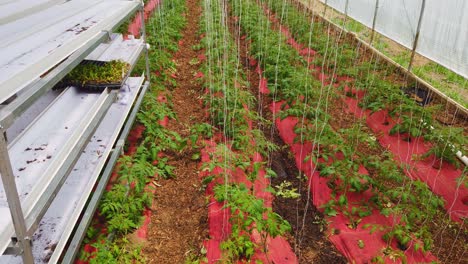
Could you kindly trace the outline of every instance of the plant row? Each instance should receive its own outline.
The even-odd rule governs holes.
[[[443,111],[443,105],[435,103],[430,103],[431,98],[426,98],[420,101],[409,98],[407,93],[408,81],[391,65],[372,56],[369,51],[357,45],[351,46],[353,40],[346,37],[340,32],[331,32],[330,26],[308,17],[309,13],[299,9],[296,5],[287,3],[280,5],[276,2],[269,2],[268,7],[281,16],[281,20],[290,30],[294,38],[300,42],[317,50],[311,67],[320,69],[331,76],[329,81],[335,85],[339,85],[347,96],[355,96],[352,91],[358,90],[358,93],[363,94],[363,98],[358,98],[359,106],[365,109],[369,109],[371,114],[378,111],[385,113],[384,126],[391,126],[389,135],[398,134],[398,138],[406,141],[423,142],[420,137],[424,138],[426,142],[430,142],[430,149],[422,154],[413,154],[410,158],[409,164],[421,164],[412,169],[408,163],[400,162],[407,175],[411,177],[412,171],[416,171],[427,162],[432,163],[433,169],[439,169],[443,166],[450,169],[436,173],[460,175],[455,179],[450,176],[443,177],[450,182],[438,182],[437,184],[445,184],[455,192],[459,192],[461,194],[445,193],[429,179],[425,180],[421,177],[429,186],[436,187],[433,191],[443,196],[449,204],[445,206],[452,216],[451,203],[456,203],[456,210],[464,210],[460,197],[464,195],[468,186],[468,181],[466,177],[468,170],[457,158],[456,151],[466,152],[467,140],[464,122],[459,120],[458,127],[436,121]],[[442,161],[446,161],[455,166],[458,170],[443,165]],[[396,154],[394,149],[391,151],[405,161],[405,153]],[[455,121],[458,117],[454,117],[449,123]],[[375,133],[383,133],[379,128]],[[390,120],[388,116],[392,117],[396,122]],[[310,32],[308,36],[304,35],[305,32]],[[421,152],[414,149],[408,151]],[[434,172],[431,177],[437,177]],[[262,0],[266,6],[267,1]],[[458,216],[451,218],[457,220]],[[414,91],[418,91],[417,86]],[[438,159],[433,159],[434,155]]]
[[[137,146],[130,146],[134,151],[127,148],[128,154],[121,157],[118,161],[116,170],[118,175],[112,184],[111,189],[104,194],[99,207],[100,223],[90,227],[84,243],[91,243],[96,250],[91,254],[83,252],[81,258],[93,263],[141,263],[145,262],[139,247],[131,244],[126,237],[141,225],[143,217],[143,211],[151,205],[152,195],[149,183],[160,178],[173,178],[173,167],[168,164],[168,158],[159,154],[165,152],[179,152],[185,147],[186,143],[176,132],[169,130],[163,126],[163,119],[176,117],[169,104],[162,99],[161,95],[165,88],[170,72],[160,71],[159,76],[152,76],[151,86],[144,98],[139,112],[137,116],[137,127],[144,128],[142,134],[137,137],[138,142],[132,142]],[[160,7],[165,12],[158,12],[148,20],[147,32],[151,33],[158,32],[158,36],[151,34],[147,40],[150,45],[157,48],[149,53],[149,58],[152,68],[161,69],[176,66],[170,59],[173,52],[177,50],[177,43],[181,36],[179,33],[185,25],[185,20],[181,14],[185,11],[185,1],[181,0],[163,1]],[[136,68],[136,72],[143,72],[145,60],[140,60]],[[96,226],[104,226],[109,234],[100,231]]]
[[[456,156],[457,151],[467,152],[468,141],[463,127],[448,126],[435,121],[440,112],[445,111],[442,104],[431,104],[421,108],[421,103],[407,96],[401,88],[415,87],[414,83],[409,83],[405,78],[396,74],[397,70],[393,67],[376,58],[369,58],[364,47],[355,44],[345,36],[344,32],[333,31],[330,26],[313,19],[309,19],[309,14],[287,2],[260,0],[274,12],[281,15],[281,22],[289,28],[295,39],[316,51],[318,56],[314,56],[313,65],[321,67],[324,72],[331,74],[330,83],[336,81],[337,76],[344,76],[353,78],[352,88],[365,91],[364,97],[360,102],[360,107],[376,112],[382,110],[387,110],[390,116],[399,119],[399,122],[392,127],[390,134],[408,134],[412,137],[423,137],[432,144],[431,150],[422,157],[426,158],[433,154],[437,157],[453,164],[458,167],[460,163]]]
[[[254,158],[259,154],[265,157],[272,151],[276,150],[277,146],[267,140],[261,131],[253,128],[253,123],[266,122],[255,111],[251,111],[254,107],[255,99],[249,91],[249,85],[238,58],[238,50],[228,29],[226,13],[222,12],[226,7],[222,1],[204,1],[204,14],[201,27],[203,36],[202,46],[205,50],[207,59],[203,66],[206,94],[203,100],[212,121],[213,127],[207,130],[206,124],[204,134],[212,137],[215,131],[221,131],[223,140],[219,140],[213,145],[205,141],[205,148],[210,158],[204,161],[202,167],[204,177],[203,184],[211,186],[215,200],[223,205],[230,213],[229,223],[231,227],[230,234],[224,239],[220,245],[223,263],[235,263],[240,260],[248,261],[252,259],[257,251],[267,254],[267,239],[282,235],[290,230],[290,225],[265,204],[265,200],[258,197],[258,192],[271,192],[272,190],[266,185],[263,190],[257,190],[254,183],[264,177],[270,177],[275,175],[273,171],[265,167],[266,163]],[[259,233],[260,241],[253,240],[254,233]]]
[[[296,127],[296,142],[302,143],[311,142],[313,146],[310,155],[305,159],[316,164],[321,176],[327,178],[334,197],[324,208],[327,215],[332,216],[342,213],[349,218],[350,228],[356,228],[363,218],[371,214],[374,209],[379,210],[381,214],[399,219],[392,227],[376,227],[385,231],[384,237],[389,241],[394,238],[398,241],[402,248],[407,248],[414,238],[422,239],[423,244],[414,243],[416,249],[430,250],[434,239],[428,230],[427,220],[437,217],[444,213],[442,209],[443,201],[432,193],[423,182],[415,181],[408,184],[407,179],[402,170],[393,160],[392,155],[381,148],[372,134],[363,132],[364,124],[359,122],[352,126],[341,129],[334,129],[330,123],[333,117],[327,110],[340,99],[331,85],[325,87],[320,80],[312,78],[314,69],[309,68],[308,62],[301,57],[297,51],[287,44],[287,39],[279,32],[272,29],[270,20],[263,14],[263,10],[253,1],[245,0],[232,0],[233,14],[239,18],[240,26],[250,41],[250,48],[252,56],[259,61],[267,79],[275,82],[268,86],[274,98],[285,102],[279,114],[280,118],[297,117],[299,121]],[[318,29],[312,28],[306,23],[300,23],[300,18],[305,19],[303,14],[291,12],[289,6],[280,1],[269,1],[275,8],[283,8],[283,19],[291,19],[290,25],[298,24],[297,30],[303,26],[301,33],[295,33],[307,39],[310,44],[313,37],[320,38],[319,43],[311,45],[319,51],[336,55],[338,51],[330,51],[331,47],[319,45],[332,41],[330,35],[322,35]],[[357,204],[348,202],[348,193],[362,193],[371,191],[371,199]],[[356,150],[363,146],[378,154],[369,156]],[[371,173],[370,175],[363,174],[359,169],[363,163]],[[327,60],[322,60],[323,68],[335,66],[326,66]],[[343,59],[345,64],[348,59]]]

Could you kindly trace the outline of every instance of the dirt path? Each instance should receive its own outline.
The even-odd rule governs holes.
[[[161,186],[156,189],[153,211],[148,239],[143,251],[149,263],[184,263],[188,256],[195,256],[199,254],[203,242],[207,237],[207,212],[204,191],[199,189],[200,183],[197,172],[198,168],[197,161],[191,160],[190,145],[187,150],[180,154],[174,153],[168,153],[170,165],[175,167],[176,179],[163,180],[158,182]],[[201,10],[198,0],[187,0],[187,26],[183,32],[183,36],[179,44],[179,50],[174,57],[177,67],[176,79],[177,85],[175,89],[166,93],[173,104],[173,108],[178,120],[170,120],[167,128],[180,134],[184,138],[188,137],[191,125],[204,121],[204,113],[201,105],[197,98],[201,93],[201,86],[195,80],[193,72],[198,71],[199,65],[190,62],[202,52],[192,51],[192,46],[199,43],[200,39],[197,35]]]

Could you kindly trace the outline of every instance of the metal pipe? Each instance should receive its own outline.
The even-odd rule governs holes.
[[[416,51],[419,38],[422,21],[424,14],[426,0],[422,0],[422,2],[419,19],[416,33],[413,45],[413,47],[410,60],[408,67],[408,71],[412,72],[411,71],[413,62]]]
[[[345,15],[343,22],[342,30],[343,29],[345,29],[345,27],[348,17],[348,10],[349,0],[346,0],[344,13]]]
[[[145,45],[144,44],[145,54],[146,73],[146,77],[147,81],[150,81],[151,77],[149,59],[149,46],[147,43],[146,30],[144,12],[144,4],[143,0],[141,2],[140,12],[141,20],[141,30],[142,34],[141,36]]]
[[[376,0],[376,2],[374,14],[372,26],[371,37],[370,35],[370,40],[369,44],[372,45],[373,39],[374,39],[375,31],[376,20],[378,12],[379,2],[379,0]]]
[[[456,154],[457,158],[461,159],[459,160],[461,161],[466,165],[464,166],[468,166],[468,157],[464,155],[463,154],[461,151],[457,151]]]
[[[328,6],[328,0],[325,0],[324,5],[323,17],[325,17],[327,8]]]
[[[34,260],[32,252],[32,245],[31,238],[27,234],[27,230],[23,212],[14,176],[8,151],[7,142],[4,137],[2,132],[0,135],[0,171],[2,180],[7,198],[7,200],[10,210],[10,212],[15,230],[15,232],[21,252],[23,263],[28,264],[34,263]]]

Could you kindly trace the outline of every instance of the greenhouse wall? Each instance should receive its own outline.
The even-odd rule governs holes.
[[[442,65],[467,78],[468,78],[468,51],[465,46],[468,41],[468,16],[463,16],[468,13],[468,2],[465,0],[448,0],[444,1],[432,0],[426,0],[426,4],[421,26],[420,36],[417,48],[418,53]],[[375,30],[380,33],[392,39],[410,49],[412,49],[423,0],[378,0],[378,8],[376,20]],[[348,1],[348,7],[347,12],[349,16],[358,21],[371,28],[375,11],[377,0],[320,0],[325,3],[343,13],[345,13],[347,1]]]

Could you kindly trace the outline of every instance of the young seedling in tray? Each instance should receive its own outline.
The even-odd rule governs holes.
[[[116,88],[120,88],[125,80],[130,69],[130,64],[120,60],[113,60],[108,62],[98,61],[93,61],[85,60],[67,75],[64,79],[63,83],[68,86],[71,85],[81,88],[93,89]]]

